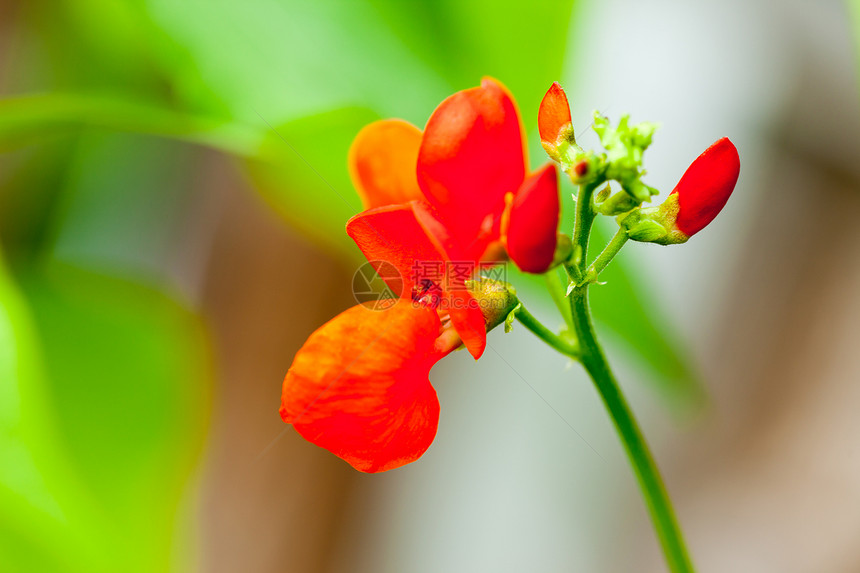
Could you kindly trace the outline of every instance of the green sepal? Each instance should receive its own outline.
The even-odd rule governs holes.
[[[504,321],[504,332],[508,333],[512,332],[513,328],[513,324],[516,317],[517,312],[522,308],[522,303],[518,303],[507,315]]]
[[[624,190],[616,193],[595,206],[596,212],[608,216],[615,216],[629,212],[638,207],[640,203]]]
[[[609,197],[611,193],[611,188],[609,184],[608,184],[599,191],[594,195],[594,200],[596,206],[606,201]]]
[[[671,194],[660,206],[634,210],[617,218],[618,223],[627,229],[628,237],[633,240],[643,242],[650,242],[665,245],[685,243],[690,238],[678,229],[675,224],[678,209],[677,194]]]
[[[519,304],[515,288],[506,282],[483,277],[473,280],[466,280],[465,284],[470,293],[479,304],[485,320],[487,333],[503,322],[507,321],[509,315]]]
[[[631,240],[646,242],[654,242],[661,238],[665,237],[668,233],[667,229],[657,222],[649,220],[643,220],[630,227],[627,231],[628,236]]]
[[[577,145],[563,142],[556,148],[559,154],[559,163],[562,170],[567,173],[575,185],[585,184],[593,181],[599,178],[605,169],[606,163],[606,155],[596,153],[592,151],[585,151]],[[577,168],[585,167],[581,171]]]

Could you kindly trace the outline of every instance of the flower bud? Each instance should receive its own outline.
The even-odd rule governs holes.
[[[538,124],[541,141],[545,149],[551,157],[558,160],[558,153],[557,146],[564,141],[575,143],[574,133],[569,105],[566,95],[558,82],[554,82],[545,95],[540,105],[538,116]]]
[[[509,283],[484,277],[473,280],[467,280],[465,284],[470,293],[479,306],[484,317],[487,333],[504,322],[508,315],[519,303],[515,288]]]
[[[737,150],[728,138],[724,137],[705,150],[688,168],[670,195],[677,195],[678,209],[674,227],[689,237],[698,232],[710,223],[724,207],[736,184],[739,174],[740,163]]]
[[[740,163],[736,148],[728,138],[722,138],[708,148],[691,164],[667,199],[659,207],[635,210],[619,221],[628,229],[628,236],[633,240],[663,244],[674,244],[683,243],[710,223],[724,207],[736,184],[739,174]]]

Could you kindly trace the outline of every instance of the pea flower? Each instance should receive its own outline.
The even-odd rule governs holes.
[[[541,273],[553,265],[560,211],[557,173],[553,163],[528,173],[521,121],[510,93],[497,81],[485,78],[480,86],[450,95],[432,114],[423,132],[403,120],[381,120],[360,131],[349,153],[349,170],[366,210],[349,220],[345,229],[369,261],[383,261],[397,268],[402,282],[401,300],[385,311],[372,311],[359,305],[345,311],[315,331],[298,352],[284,380],[280,415],[308,440],[331,451],[361,471],[376,472],[395,468],[420,458],[435,437],[440,405],[427,376],[436,362],[462,344],[477,360],[485,349],[487,331],[502,322],[517,301],[506,285],[493,281],[471,282],[475,271],[509,256],[523,271]],[[415,271],[420,265],[442,270],[431,278]]]
[[[685,242],[709,224],[724,207],[733,191],[739,176],[740,161],[737,149],[728,138],[724,137],[713,144],[693,161],[663,204],[654,208],[643,209],[622,220],[631,239],[662,244],[676,244]]]
[[[486,338],[481,313],[462,284],[471,276],[457,270],[480,268],[481,263],[497,261],[505,252],[523,271],[542,273],[553,263],[560,209],[556,167],[550,163],[528,175],[520,117],[508,91],[495,80],[484,79],[480,87],[464,90],[449,97],[432,113],[424,132],[401,120],[384,120],[367,126],[357,137],[350,152],[351,174],[368,209],[347,222],[347,230],[369,261],[386,261],[395,266],[403,277],[403,293],[421,291],[421,278],[414,273],[415,262],[441,263],[447,272],[443,280],[434,280],[449,311],[451,322],[471,354],[477,359],[483,353]]]

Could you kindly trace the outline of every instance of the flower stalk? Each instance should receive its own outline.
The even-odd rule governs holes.
[[[577,358],[590,376],[614,424],[637,479],[671,573],[690,573],[694,571],[673,507],[649,448],[613,374],[595,335],[588,302],[588,288],[628,241],[627,230],[622,226],[607,246],[589,267],[584,256],[568,269],[573,284],[568,294],[573,327],[577,342]],[[595,215],[592,200],[593,191],[604,181],[602,176],[579,187],[574,230],[574,250],[586,254]]]
[[[599,273],[603,271],[626,243],[629,239],[627,230],[621,226],[608,244],[587,270],[585,276],[585,280],[592,282],[596,282]]]
[[[553,332],[534,317],[521,303],[514,311],[514,315],[516,319],[539,338],[561,353],[571,358],[579,359],[580,357],[578,345],[569,341]]]
[[[572,243],[572,256],[564,266],[570,281],[567,291],[569,310],[560,309],[576,339],[577,357],[591,378],[615,426],[638,482],[670,570],[674,573],[691,573],[693,569],[670,499],[646,442],[597,341],[588,304],[588,289],[629,240],[658,243],[664,245],[682,243],[710,223],[725,205],[737,182],[740,165],[737,151],[728,138],[719,139],[692,163],[666,201],[660,207],[642,208],[659,191],[641,181],[646,172],[642,163],[644,151],[650,146],[657,123],[630,124],[628,116],[623,116],[614,128],[608,119],[595,112],[593,126],[606,152],[585,151],[575,143],[567,98],[560,85],[554,82],[541,103],[538,116],[539,131],[544,149],[578,187]],[[620,229],[591,264],[587,263],[589,237],[597,214],[617,217]],[[621,191],[611,195],[610,180],[620,185]],[[558,295],[548,280],[550,292],[557,303]],[[595,195],[597,189],[605,183],[605,187]]]
[[[675,513],[659,472],[640,429],[609,367],[601,348],[596,339],[588,305],[588,282],[574,288],[570,296],[570,301],[576,333],[579,343],[579,359],[592,379],[612,419],[634,471],[654,526],[670,571],[674,573],[690,573],[694,571]]]
[[[434,365],[462,344],[476,360],[485,352],[487,332],[503,324],[508,332],[514,319],[558,352],[583,363],[614,424],[637,479],[670,570],[674,573],[690,573],[693,567],[664,484],[646,442],[597,341],[589,308],[588,290],[628,241],[680,244],[709,224],[724,206],[734,188],[740,168],[737,150],[727,138],[720,139],[693,162],[662,206],[642,208],[658,191],[644,182],[643,156],[658,125],[651,123],[631,124],[626,115],[613,127],[605,117],[595,113],[594,128],[605,151],[586,151],[576,143],[567,96],[556,82],[541,102],[537,121],[542,145],[553,162],[529,171],[516,104],[505,86],[487,77],[480,86],[463,90],[445,99],[432,114],[423,130],[399,119],[379,120],[362,129],[353,144],[347,163],[365,209],[347,221],[346,231],[371,264],[386,263],[396,271],[381,277],[398,294],[394,305],[378,311],[359,304],[343,312],[313,332],[295,357],[283,383],[281,417],[309,441],[327,449],[361,471],[373,473],[391,470],[421,458],[436,435],[441,405],[428,377]],[[558,334],[537,320],[520,302],[512,285],[475,273],[502,260],[510,260],[524,273],[542,274],[567,327]],[[560,215],[558,167],[578,188],[572,237],[558,234]],[[588,264],[589,240],[597,214],[617,218],[619,230],[598,256]],[[567,290],[559,277],[559,265],[568,273]]]

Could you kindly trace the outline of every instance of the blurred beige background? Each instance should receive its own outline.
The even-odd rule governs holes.
[[[632,244],[626,257],[643,257],[650,282],[695,355],[712,402],[695,420],[674,417],[636,382],[638,371],[619,354],[620,374],[655,448],[700,571],[788,572],[860,570],[860,448],[856,443],[860,397],[860,228],[854,223],[860,215],[860,118],[855,59],[845,6],[838,2],[733,2],[705,5],[676,2],[611,2],[592,3],[572,26],[569,59],[588,54],[577,75],[560,77],[571,95],[577,127],[587,126],[592,107],[614,116],[629,110],[637,120],[658,119],[664,124],[649,155],[651,182],[669,189],[682,166],[717,137],[730,135],[741,151],[743,175],[728,208],[710,228],[681,249]],[[499,571],[661,571],[662,560],[632,476],[599,402],[583,375],[518,331],[508,337],[494,332],[486,357],[476,366],[464,356],[438,366],[431,375],[444,405],[439,437],[424,459],[410,467],[380,476],[359,476],[288,432],[249,470],[243,465],[282,431],[275,418],[263,424],[258,415],[273,399],[260,389],[223,405],[237,421],[223,424],[231,442],[246,434],[244,446],[217,446],[213,464],[240,465],[232,479],[211,476],[204,516],[217,516],[203,540],[212,570],[224,570],[253,543],[256,570],[364,572]],[[317,302],[329,312],[347,303],[348,269],[330,269],[345,288]],[[281,247],[295,261],[312,254],[286,231],[271,229]],[[271,354],[273,378],[304,336],[282,336],[283,346]],[[271,304],[294,316],[281,297],[284,283],[271,276]],[[521,374],[589,442],[584,442],[519,378]],[[613,22],[613,41],[600,44],[603,22]],[[239,297],[260,301],[262,285],[256,284]],[[327,314],[319,311],[302,326],[309,333]],[[243,385],[239,374],[224,383]]]

